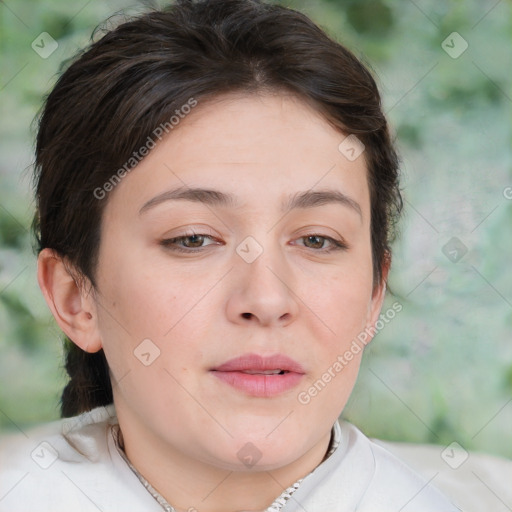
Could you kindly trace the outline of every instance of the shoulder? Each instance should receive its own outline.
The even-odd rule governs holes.
[[[128,497],[140,487],[140,483],[112,447],[111,428],[117,421],[113,406],[99,408],[72,418],[64,419],[41,425],[13,434],[0,436],[0,512],[20,512],[36,508],[41,511],[55,512],[67,510],[81,511],[118,510],[118,502],[127,504],[125,499],[119,500],[119,494]]]
[[[341,421],[334,426],[340,441],[336,451],[309,475],[305,479],[294,496],[298,501],[303,499],[302,503],[307,510],[315,511],[346,512],[356,510],[360,512],[389,512],[399,510],[403,512],[455,512],[459,510],[439,491],[427,480],[382,446],[364,435],[357,427],[345,421]],[[290,512],[295,510],[293,505],[289,507]]]
[[[512,480],[512,461],[501,457],[480,453],[465,450],[460,444],[454,442],[447,446],[390,442],[377,441],[385,448],[407,462],[412,467],[428,480],[432,479],[433,483],[447,495],[453,498],[462,509],[467,512],[479,512],[483,510],[493,510],[493,512],[506,512],[512,510],[512,488],[509,484]]]
[[[25,430],[20,429],[14,433],[3,434],[0,438],[0,453],[4,463],[3,467],[16,468],[29,471],[34,466],[44,469],[48,468],[58,459],[62,462],[74,462],[86,460],[95,461],[105,452],[107,427],[116,421],[115,413],[112,406],[95,409],[75,417],[63,419],[29,428]]]
[[[440,490],[435,479],[436,473],[425,475],[419,473],[400,457],[390,451],[377,440],[369,439],[361,434],[364,443],[368,444],[375,461],[375,472],[364,501],[368,501],[369,507],[360,510],[372,510],[372,502],[378,502],[381,507],[393,506],[404,512],[454,512],[460,509],[445,495]]]
[[[449,499],[440,492],[436,486],[432,474],[427,478],[414,470],[404,461],[385,448],[378,440],[370,439],[354,426],[346,422],[341,422],[343,428],[350,430],[360,445],[370,451],[374,462],[374,472],[361,503],[361,511],[372,511],[377,504],[381,510],[393,510],[398,509],[404,512],[453,512],[459,510]]]

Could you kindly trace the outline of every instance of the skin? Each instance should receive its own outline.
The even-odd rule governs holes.
[[[307,405],[298,402],[298,394],[319,379],[362,331],[377,321],[385,294],[386,267],[382,284],[373,289],[370,231],[370,202],[364,154],[351,163],[337,148],[345,136],[303,101],[286,94],[228,95],[197,106],[108,196],[103,219],[96,290],[78,286],[58,255],[46,248],[39,257],[38,279],[45,298],[62,330],[79,346],[93,353],[103,347],[111,370],[114,400],[129,460],[179,512],[194,507],[203,512],[264,510],[285,488],[320,464],[328,447],[331,428],[347,402],[358,374],[362,350]],[[272,398],[251,397],[214,377],[210,369],[244,353],[285,354],[301,364],[306,373],[297,387]],[[211,205],[185,200],[168,201],[138,213],[144,204],[161,193],[179,186],[215,189],[236,196],[238,206]],[[331,203],[283,212],[280,203],[295,193],[328,189],[344,193],[359,205],[360,213],[345,204]],[[255,239],[264,252],[249,264],[235,250],[248,235]],[[145,338],[159,348],[160,356],[146,367],[133,353]],[[250,441],[262,456],[256,464],[248,468],[236,454]],[[192,233],[211,237],[182,239],[167,247],[160,242]],[[307,238],[314,235],[343,241],[349,248],[336,250],[329,239]],[[192,247],[191,253],[174,252],[171,247],[187,248]]]

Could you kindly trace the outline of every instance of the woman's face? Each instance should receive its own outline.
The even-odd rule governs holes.
[[[356,379],[362,353],[350,348],[354,339],[378,318],[384,289],[372,290],[369,190],[364,156],[347,159],[338,147],[345,137],[303,102],[290,96],[277,95],[225,96],[211,103],[200,104],[109,194],[103,218],[97,280],[97,326],[111,371],[115,403],[123,433],[144,443],[226,469],[242,471],[257,462],[258,468],[276,468],[296,460],[326,437],[346,403]],[[350,361],[344,355],[348,350],[353,354]]]

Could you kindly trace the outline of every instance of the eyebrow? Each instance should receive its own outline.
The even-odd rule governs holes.
[[[179,200],[183,200],[201,203],[213,207],[217,206],[234,208],[240,205],[234,195],[211,189],[201,188],[180,187],[175,189],[164,192],[151,199],[144,204],[139,211],[139,216],[153,208],[165,202]],[[340,204],[347,207],[355,212],[362,218],[362,211],[360,206],[356,201],[345,194],[336,190],[327,189],[325,190],[299,192],[289,197],[281,206],[282,213],[288,211],[295,209],[307,209],[329,204]]]

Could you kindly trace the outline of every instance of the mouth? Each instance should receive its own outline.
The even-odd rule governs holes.
[[[217,367],[210,369],[211,374],[236,390],[250,396],[267,398],[279,395],[296,387],[302,379],[305,373],[304,369],[299,363],[288,357],[280,354],[274,356],[266,357],[255,354],[247,354],[228,361]]]
[[[254,370],[245,370],[241,372],[244,373],[252,375],[281,375],[286,373],[290,373],[288,371],[279,369],[278,369],[273,370],[260,371]]]

